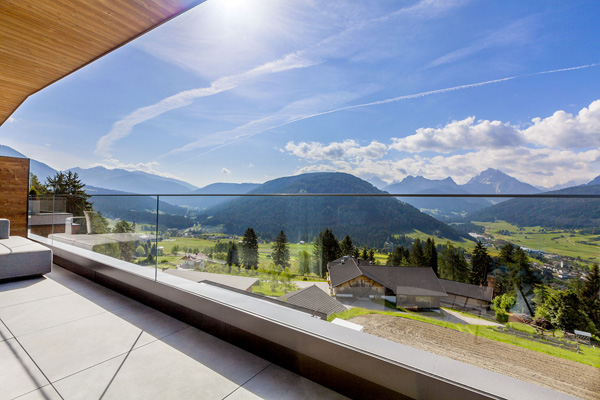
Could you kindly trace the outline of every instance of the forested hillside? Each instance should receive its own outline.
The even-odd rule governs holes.
[[[519,198],[506,201],[470,214],[467,219],[471,221],[486,221],[503,220],[521,226],[541,226],[549,228],[556,228],[567,229],[589,227],[598,227],[600,223],[600,199],[528,198]],[[600,194],[600,186],[594,185],[590,186],[578,186],[550,192],[547,194]]]
[[[253,227],[259,235],[265,238],[275,237],[279,231],[284,230],[290,241],[310,240],[328,226],[339,238],[348,233],[355,242],[361,245],[380,246],[394,235],[411,232],[416,229],[433,235],[455,239],[461,235],[445,224],[394,198],[382,197],[298,197],[250,197],[240,198],[208,210],[205,216],[204,223],[212,225],[224,225],[229,233],[242,234],[246,228]],[[379,194],[384,193],[367,182],[349,174],[339,173],[314,173],[276,179],[265,183],[249,193],[254,194],[287,193],[308,194]]]

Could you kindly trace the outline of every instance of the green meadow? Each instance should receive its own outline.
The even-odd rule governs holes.
[[[546,229],[538,226],[534,227],[519,227],[503,221],[496,222],[472,222],[475,224],[485,227],[486,234],[490,235],[496,239],[507,241],[519,246],[577,259],[589,263],[598,262],[600,259],[600,235],[583,234],[575,230],[556,230]]]

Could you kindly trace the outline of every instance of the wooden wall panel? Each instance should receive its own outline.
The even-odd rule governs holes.
[[[30,160],[23,158],[4,157],[0,155],[0,218],[6,218],[10,220],[11,236],[20,236],[27,237],[28,192],[29,182],[29,170]]]

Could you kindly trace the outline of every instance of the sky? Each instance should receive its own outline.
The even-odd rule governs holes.
[[[103,167],[143,171],[184,180],[199,187],[216,182],[264,182],[278,177],[317,171],[348,172],[365,179],[379,178],[390,184],[412,174],[438,180],[450,176],[460,185],[487,168],[496,168],[522,181],[547,188],[588,182],[600,174],[600,35],[599,1],[504,1],[456,0],[358,1],[209,0],[28,98],[0,128],[0,142],[56,169]]]

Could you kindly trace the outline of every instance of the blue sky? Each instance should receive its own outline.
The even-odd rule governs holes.
[[[210,0],[29,98],[0,129],[0,142],[55,168],[104,166],[135,169],[183,179],[200,187],[213,182],[263,182],[277,177],[312,171],[345,171],[367,179],[376,176],[390,183],[414,174],[437,180],[451,175],[459,184],[491,166],[526,182],[547,187],[588,181],[600,174],[600,34],[599,1],[380,1],[358,2],[354,1]]]

